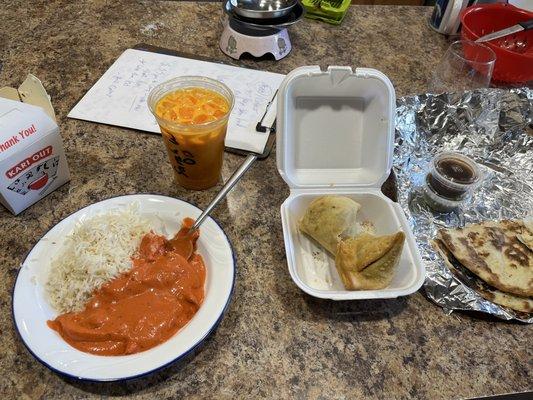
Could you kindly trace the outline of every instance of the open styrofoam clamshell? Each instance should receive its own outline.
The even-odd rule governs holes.
[[[393,298],[410,294],[418,290],[424,282],[425,271],[410,228],[400,206],[386,197],[379,189],[390,174],[393,152],[395,105],[395,92],[390,80],[382,73],[374,69],[331,66],[324,72],[317,66],[299,67],[288,74],[279,89],[277,111],[277,167],[282,177],[290,188],[290,195],[280,207],[288,266],[292,279],[303,291],[315,297],[342,300],[385,298]],[[362,223],[368,221],[372,223],[377,235],[391,234],[401,230],[405,233],[406,239],[400,261],[391,284],[383,290],[346,291],[336,270],[334,258],[297,229],[299,223],[312,199],[329,194],[350,197],[361,205],[357,220]]]

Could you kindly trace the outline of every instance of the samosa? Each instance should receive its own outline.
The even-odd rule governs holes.
[[[335,261],[336,267],[346,289],[349,290],[370,290],[383,289],[390,285],[394,275],[395,269],[401,257],[405,236],[401,231],[391,235],[377,236],[367,234],[363,234],[350,238],[342,239],[338,245]]]

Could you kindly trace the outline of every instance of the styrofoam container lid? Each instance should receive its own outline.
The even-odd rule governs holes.
[[[395,92],[390,80],[382,73],[374,69],[331,66],[324,72],[318,66],[299,67],[287,75],[279,89],[277,115],[277,165],[279,172],[290,188],[290,195],[281,206],[281,215],[289,272],[294,282],[305,292],[315,297],[342,300],[390,298],[411,294],[419,289],[424,282],[425,270],[412,233],[401,207],[381,193],[380,188],[389,175],[392,165],[394,133],[395,101]],[[298,224],[312,200],[324,195],[340,195],[350,197],[361,205],[357,223],[371,222],[374,226],[376,235],[387,235],[401,230],[407,235],[400,260],[391,284],[386,289],[350,291],[345,289],[337,274],[334,259],[299,230]]]
[[[392,166],[392,154],[394,134],[395,94],[391,81],[382,73],[373,69],[359,68],[354,71],[349,67],[331,66],[324,72],[317,65],[298,68],[289,73],[280,87],[278,96],[277,129],[277,167],[282,177],[291,188],[342,187],[380,187],[387,178]]]

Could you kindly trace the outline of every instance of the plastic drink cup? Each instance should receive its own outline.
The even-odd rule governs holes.
[[[223,160],[224,144],[227,128],[228,119],[234,103],[234,97],[230,89],[221,82],[206,77],[196,76],[183,76],[163,83],[155,87],[150,93],[148,100],[148,104],[160,127],[163,138],[174,172],[177,183],[187,189],[200,190],[209,188],[219,183]]]

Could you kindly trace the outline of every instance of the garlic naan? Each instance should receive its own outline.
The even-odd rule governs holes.
[[[533,297],[533,251],[520,240],[530,237],[531,233],[523,222],[519,220],[504,220],[499,222],[486,222],[469,225],[464,228],[439,230],[438,238],[461,264],[467,268],[490,285],[504,292],[524,297]]]
[[[473,289],[483,298],[492,302],[521,312],[528,313],[533,313],[533,299],[514,295],[503,292],[495,288],[491,287],[477,276],[465,268],[453,255],[446,247],[442,241],[438,240],[433,240],[432,245],[442,257],[449,270],[465,285]]]

